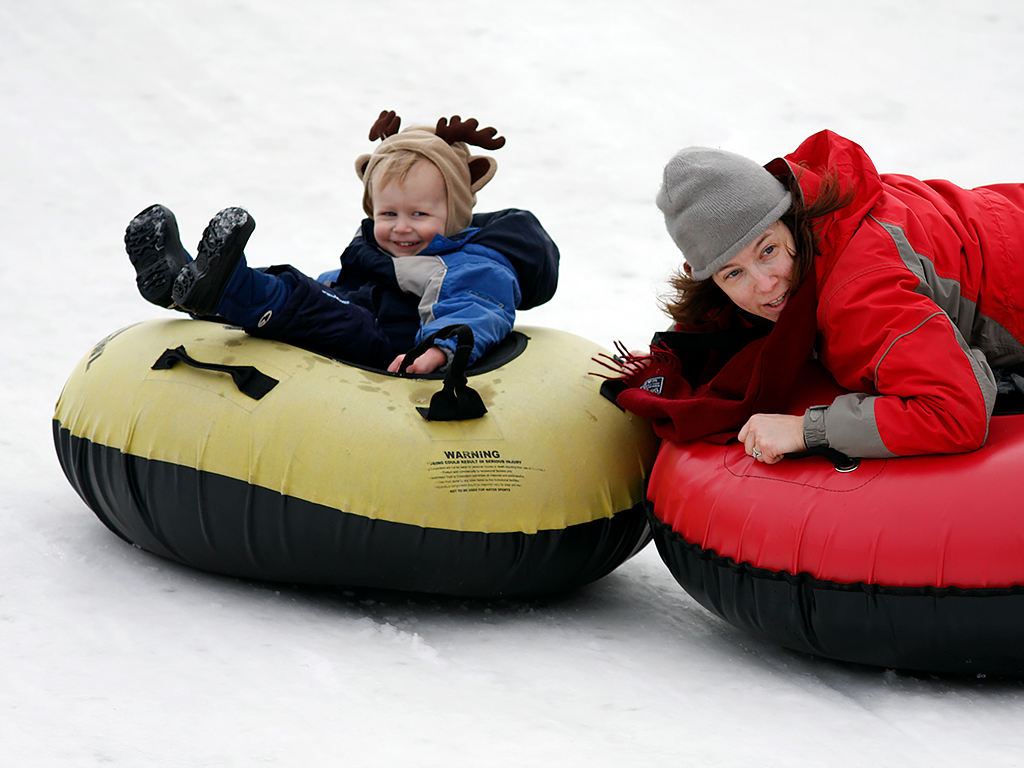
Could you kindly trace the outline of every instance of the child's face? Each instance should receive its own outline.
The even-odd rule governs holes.
[[[391,181],[373,192],[374,236],[379,246],[386,252],[395,257],[416,255],[427,247],[435,235],[445,233],[447,221],[447,197],[443,178],[439,170],[430,161],[420,160],[413,165],[404,181]]]

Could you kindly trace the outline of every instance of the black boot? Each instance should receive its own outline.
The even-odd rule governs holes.
[[[173,286],[173,300],[176,305],[196,315],[207,316],[216,314],[218,305],[225,288],[238,263],[244,259],[244,248],[255,226],[255,220],[242,208],[228,208],[219,212],[209,223],[198,246],[196,260],[186,265],[178,274]]]
[[[191,260],[180,241],[176,220],[172,212],[164,206],[157,204],[144,210],[132,220],[126,229],[124,240],[127,253],[137,273],[136,281],[139,292],[147,301],[166,308],[172,308],[172,287],[179,272]]]

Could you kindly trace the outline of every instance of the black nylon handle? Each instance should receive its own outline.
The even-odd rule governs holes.
[[[823,456],[833,463],[836,471],[843,472],[850,472],[855,470],[859,467],[860,461],[857,457],[850,457],[834,449],[827,447],[820,447],[803,451],[784,454],[786,458],[797,459],[815,455],[819,455]]]
[[[166,349],[152,366],[152,370],[169,370],[178,362],[182,362],[196,369],[225,373],[231,376],[239,391],[255,400],[260,400],[277,385],[279,381],[261,372],[253,366],[237,365],[228,365],[200,362],[189,356],[182,345],[174,349]]]
[[[466,374],[470,354],[473,348],[474,340],[472,329],[466,325],[453,325],[446,327],[422,340],[419,344],[407,353],[400,368],[401,374],[421,354],[435,344],[433,341],[455,337],[457,346],[449,368],[444,376],[442,389],[433,395],[428,408],[416,408],[424,419],[432,421],[453,421],[475,419],[483,416],[487,410],[479,394],[469,386]]]

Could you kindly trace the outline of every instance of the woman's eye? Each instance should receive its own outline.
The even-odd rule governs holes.
[[[774,253],[776,246],[773,245],[766,247],[763,253],[766,256],[770,256]]]

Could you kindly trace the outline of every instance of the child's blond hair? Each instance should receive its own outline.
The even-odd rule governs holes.
[[[408,176],[413,166],[420,161],[430,162],[422,154],[409,150],[402,150],[386,154],[376,163],[372,172],[364,181],[366,190],[372,200],[374,188],[381,189],[393,182],[403,183]]]

